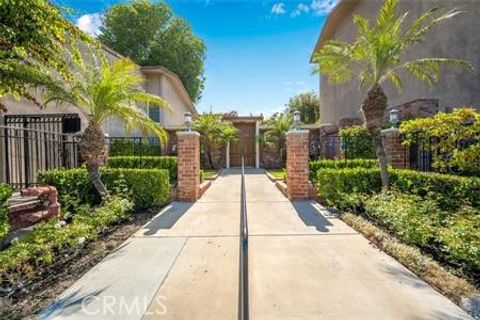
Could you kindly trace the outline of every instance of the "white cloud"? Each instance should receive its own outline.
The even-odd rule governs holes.
[[[310,7],[307,5],[303,3],[299,3],[301,4],[298,4],[294,11],[291,13],[291,17],[295,17],[299,16],[303,13],[308,13],[310,11]]]
[[[273,5],[271,9],[271,13],[277,15],[281,15],[285,14],[286,10],[285,9],[285,5],[282,1],[281,3],[277,3]]]
[[[97,36],[99,33],[99,28],[102,24],[102,18],[101,14],[97,13],[93,13],[91,14],[86,14],[79,17],[76,21],[76,26],[83,31],[88,33],[93,36]]]
[[[340,0],[312,0],[312,4],[311,2],[310,7],[311,8],[315,15],[319,16],[328,14],[336,5],[339,1]]]

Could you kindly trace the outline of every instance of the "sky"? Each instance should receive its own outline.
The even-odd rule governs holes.
[[[318,75],[312,75],[313,66],[308,62],[327,15],[339,0],[289,0],[285,1],[251,0],[167,0],[176,15],[183,17],[190,23],[195,34],[205,42],[207,49],[205,65],[205,87],[201,99],[196,105],[199,112],[225,112],[236,110],[240,115],[261,114],[268,116],[283,109],[291,96],[304,92],[319,90]],[[97,34],[102,21],[102,13],[111,5],[122,0],[56,0],[55,3],[74,9],[73,20],[81,29],[92,34]]]

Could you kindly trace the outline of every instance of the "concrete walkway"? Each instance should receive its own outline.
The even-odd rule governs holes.
[[[250,240],[249,271],[250,319],[470,319],[465,313],[398,263],[369,244],[367,240],[314,202],[290,202],[278,191],[261,170],[248,170],[246,180]],[[201,199],[194,204],[174,202],[168,206],[134,236],[80,279],[40,315],[40,319],[199,319],[225,320],[237,318],[240,197],[240,170],[229,170],[217,179]]]

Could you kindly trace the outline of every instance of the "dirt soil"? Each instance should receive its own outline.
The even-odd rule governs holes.
[[[34,319],[36,314],[52,302],[60,294],[122,243],[139,229],[159,211],[150,211],[137,213],[133,215],[133,220],[127,221],[114,227],[103,234],[97,240],[87,243],[82,247],[58,257],[54,263],[38,269],[33,276],[28,278],[24,283],[22,289],[9,298],[2,297],[0,292],[0,319]]]

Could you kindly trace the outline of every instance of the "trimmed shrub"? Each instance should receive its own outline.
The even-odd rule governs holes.
[[[390,184],[402,192],[418,195],[422,197],[430,196],[438,199],[441,209],[448,209],[457,208],[464,204],[480,208],[480,178],[470,177],[464,177],[434,173],[429,173],[406,170],[390,170]],[[342,194],[357,193],[371,194],[381,191],[381,185],[379,169],[351,168],[344,169],[323,169],[318,171],[317,176],[317,188],[319,195],[331,203],[335,203],[342,199]]]
[[[108,158],[108,168],[125,168],[148,169],[165,169],[169,171],[170,182],[173,182],[177,180],[177,157],[171,156],[141,156],[143,157],[135,156],[114,156]]]
[[[353,159],[351,160],[323,160],[311,161],[309,164],[309,172],[310,180],[314,182],[316,179],[318,170],[325,169],[333,169],[356,168],[378,168],[378,161],[370,159]]]
[[[7,203],[12,193],[12,192],[11,188],[7,185],[2,183],[0,183],[0,239],[1,239],[6,236],[9,230],[9,223],[8,210]]]
[[[349,159],[376,159],[376,155],[373,143],[372,138],[367,128],[363,126],[359,125],[349,127],[340,129],[339,134],[345,147],[343,151],[343,157]]]
[[[123,185],[127,188],[135,205],[135,208],[148,208],[160,205],[168,201],[170,194],[170,187],[168,170],[162,169],[133,169],[111,168],[101,168],[101,178],[108,189],[118,193],[126,190],[116,190]],[[44,172],[40,172],[37,178],[40,184],[55,186],[59,192],[61,206],[67,211],[75,211],[75,207],[81,204],[89,204],[91,205],[100,203],[100,198],[90,181],[86,169],[72,169],[70,170],[53,170]]]
[[[161,152],[161,146],[157,138],[140,138],[139,140],[132,138],[119,138],[110,140],[109,153],[110,156],[159,156]]]

